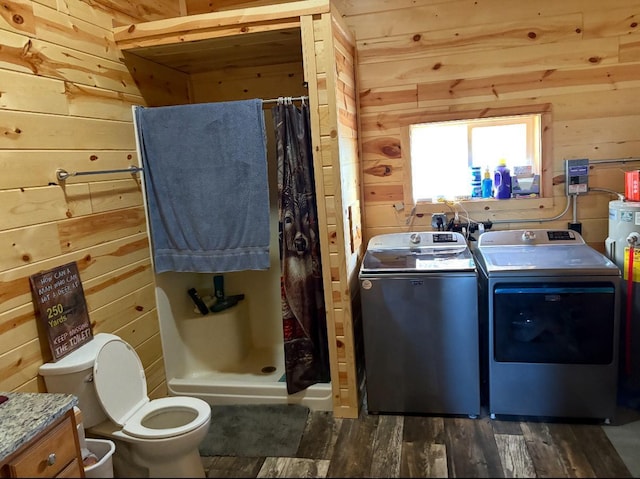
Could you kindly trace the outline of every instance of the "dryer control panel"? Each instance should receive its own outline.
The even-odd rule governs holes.
[[[581,245],[585,244],[584,240],[580,234],[573,230],[554,230],[533,229],[529,230],[517,230],[491,231],[483,233],[480,237],[478,243],[478,247],[493,246],[519,246],[542,245]]]

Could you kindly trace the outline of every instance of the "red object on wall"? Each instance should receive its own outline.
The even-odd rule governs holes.
[[[625,172],[625,196],[626,200],[631,201],[640,201],[640,170],[634,170]]]

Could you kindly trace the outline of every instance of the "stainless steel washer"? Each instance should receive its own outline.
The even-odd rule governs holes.
[[[474,253],[477,260],[479,279],[481,323],[488,326],[487,363],[489,392],[488,403],[490,416],[503,415],[588,418],[610,420],[616,407],[619,330],[620,270],[612,261],[586,244],[580,234],[571,230],[511,230],[486,232],[480,236]]]
[[[480,414],[480,383],[477,273],[473,257],[462,234],[455,232],[420,232],[379,235],[369,241],[360,271],[361,296],[368,412],[377,413],[464,414],[474,418]]]

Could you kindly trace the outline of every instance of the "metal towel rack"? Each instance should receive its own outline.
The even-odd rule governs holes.
[[[94,175],[98,174],[121,173],[128,173],[135,174],[139,172],[143,171],[143,168],[131,166],[131,167],[124,169],[103,170],[93,171],[68,172],[63,169],[56,169],[56,176],[59,181],[65,181],[67,178],[75,176]]]
[[[92,175],[114,173],[128,173],[135,174],[144,170],[142,168],[132,166],[126,169],[101,170],[95,171],[91,171],[69,172],[63,169],[56,169],[56,176],[59,181],[65,181],[67,178],[77,176]],[[263,103],[274,103],[280,100],[297,101],[304,101],[308,100],[309,96],[300,96],[296,97],[285,97],[263,100]]]

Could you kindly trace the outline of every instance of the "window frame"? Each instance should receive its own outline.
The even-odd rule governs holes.
[[[480,110],[463,110],[455,112],[429,113],[422,115],[412,115],[409,122],[400,128],[403,169],[404,173],[403,178],[404,204],[411,208],[423,205],[433,205],[431,201],[418,200],[414,202],[413,195],[410,132],[411,125],[452,121],[459,121],[540,114],[540,135],[541,143],[540,174],[541,180],[539,197],[532,199],[537,200],[531,208],[539,208],[540,199],[553,199],[553,180],[552,176],[553,148],[551,133],[552,106],[549,102],[544,104],[505,108],[488,108]],[[504,199],[498,200],[494,198],[474,198],[467,200],[461,200],[461,204],[484,204],[488,202],[501,202],[502,205],[506,206]],[[533,200],[528,198],[511,199],[511,201],[528,201]]]

